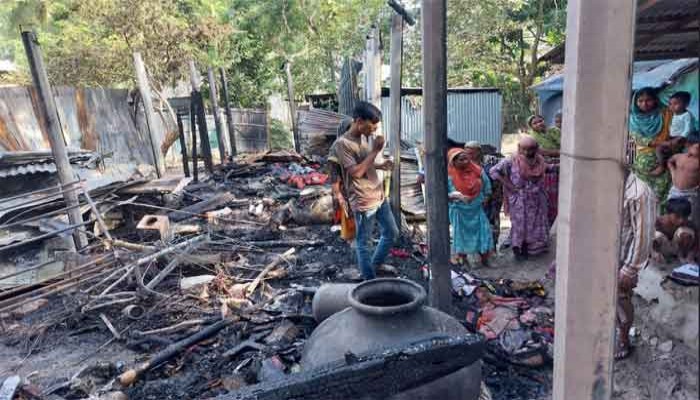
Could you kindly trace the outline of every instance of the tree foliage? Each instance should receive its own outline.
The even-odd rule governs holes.
[[[38,32],[51,81],[58,85],[126,87],[134,86],[132,52],[141,51],[152,79],[160,87],[169,86],[180,80],[187,80],[189,58],[195,59],[201,71],[208,65],[227,69],[233,105],[247,107],[261,105],[270,92],[286,92],[284,64],[290,61],[297,97],[316,92],[335,92],[342,60],[347,56],[361,58],[366,36],[372,23],[379,23],[383,34],[385,65],[389,62],[389,17],[393,13],[383,0],[7,0],[0,2],[0,58],[13,60],[20,66],[20,74],[11,78],[14,82],[27,83],[26,62],[19,35],[19,26],[35,28]],[[500,88],[504,96],[507,130],[519,126],[529,112],[532,101],[529,88],[545,71],[538,58],[545,49],[563,41],[565,0],[448,0],[448,86],[492,86]],[[406,86],[421,86],[420,0],[403,0],[404,4],[416,14],[419,25],[405,29],[404,81]]]

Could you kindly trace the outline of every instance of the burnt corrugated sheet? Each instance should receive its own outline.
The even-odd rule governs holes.
[[[448,92],[447,98],[448,130],[448,137],[458,142],[477,141],[483,144],[489,144],[500,150],[502,127],[502,96],[497,90],[473,90],[461,92]],[[402,139],[414,145],[419,142],[424,144],[423,131],[422,98],[418,96],[412,96],[404,95],[402,99]],[[390,126],[391,122],[389,106],[389,97],[382,97],[383,128],[384,132],[390,132]]]
[[[147,134],[138,129],[133,117],[127,90],[94,88],[78,89],[58,86],[54,91],[60,121],[66,143],[69,148],[93,150],[105,156],[105,165],[108,170],[113,165],[122,165],[118,170],[123,170],[123,165],[153,164],[150,142]],[[36,98],[32,87],[0,87],[0,151],[8,152],[46,150],[50,149],[48,139],[38,116]]]
[[[267,151],[269,147],[268,142],[267,111],[260,109],[232,109],[232,115],[236,141],[236,148],[238,152],[245,153],[251,153]]]
[[[310,109],[309,111],[298,111],[298,126],[300,142],[300,149],[303,154],[323,156],[327,155],[329,146],[335,139],[340,122],[347,117],[341,114],[326,110],[320,109]]]

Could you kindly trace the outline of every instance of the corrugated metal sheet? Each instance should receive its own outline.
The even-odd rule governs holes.
[[[328,150],[337,133],[338,127],[342,120],[347,117],[335,112],[322,109],[311,109],[307,111],[303,110],[298,111],[298,126],[300,142],[300,147],[302,154],[323,156],[327,155]]]
[[[105,175],[113,178],[126,179],[138,164],[152,164],[153,156],[147,131],[138,127],[141,123],[140,118],[134,118],[128,90],[94,88],[77,89],[66,87],[56,87],[54,93],[59,117],[67,147],[74,149],[85,149],[95,151],[104,155]],[[0,151],[12,152],[25,151],[50,150],[47,134],[39,120],[38,106],[35,92],[32,87],[0,87]],[[114,175],[109,169],[114,169]]]
[[[252,153],[265,151],[269,149],[268,140],[267,114],[266,110],[260,109],[238,109],[232,109],[232,116],[235,133],[235,138],[237,151],[243,153]]]
[[[697,0],[659,0],[649,1],[637,0],[637,7],[635,31],[635,49],[634,60],[639,61],[645,60],[676,59],[698,55],[700,48],[700,36],[698,36],[700,11]],[[550,51],[540,59],[557,63],[564,63],[565,45],[561,44]]]
[[[494,90],[482,91],[475,90],[466,92],[452,92],[447,94],[448,137],[458,142],[477,141],[483,144],[489,144],[500,150],[502,129],[502,98],[500,93]],[[402,139],[414,145],[419,142],[423,143],[423,129],[422,98],[418,96],[402,96]],[[390,131],[391,120],[389,106],[389,97],[382,97],[383,128],[385,133]]]
[[[43,163],[35,163],[7,168],[0,168],[0,178],[4,178],[8,177],[40,173],[45,173],[47,172],[52,173],[56,171],[56,165],[52,162],[47,162]]]

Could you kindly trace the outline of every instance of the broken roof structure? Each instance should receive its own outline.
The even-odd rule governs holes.
[[[637,6],[634,57],[634,61],[661,60],[697,57],[700,51],[700,37],[697,33],[700,29],[700,12],[697,0],[638,0]],[[564,63],[565,44],[561,44],[544,55],[540,60],[560,64]]]

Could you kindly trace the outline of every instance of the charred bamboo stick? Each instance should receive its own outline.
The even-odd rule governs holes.
[[[133,243],[126,241],[116,239],[111,241],[111,244],[115,247],[119,247],[135,251],[155,251],[159,249],[154,246],[150,246]]]
[[[99,315],[100,318],[110,331],[116,340],[121,340],[121,336],[117,330],[115,329],[113,325],[109,319],[105,314],[101,313]]]
[[[150,360],[143,363],[134,368],[122,373],[119,377],[119,382],[124,386],[129,386],[139,378],[143,373],[160,365],[170,360],[175,357],[187,348],[197,343],[214,336],[223,329],[233,324],[236,321],[230,320],[221,320],[180,341],[174,343],[163,350],[155,354]]]
[[[320,246],[325,244],[325,242],[320,240],[272,240],[266,241],[249,242],[250,246],[255,246],[261,248],[290,247],[289,246],[305,247],[309,247]]]
[[[142,331],[136,330],[132,333],[137,336],[144,336],[176,332],[180,330],[194,326],[205,324],[208,321],[205,319],[194,319],[192,320],[182,321],[182,322],[166,327],[146,331]]]
[[[146,286],[147,289],[152,290],[176,268],[179,264],[181,259],[181,255],[177,255],[176,257],[171,260],[169,264],[154,277]],[[201,244],[201,239],[196,241],[192,240],[180,243],[186,243],[187,250],[190,251],[194,249]],[[200,236],[196,238],[203,238]],[[186,246],[180,246],[181,248]]]
[[[247,295],[250,296],[255,291],[257,287],[268,273],[277,266],[288,257],[295,253],[295,248],[290,248],[284,253],[276,259],[268,264],[260,273],[255,279],[254,281],[250,283],[246,290]]]

